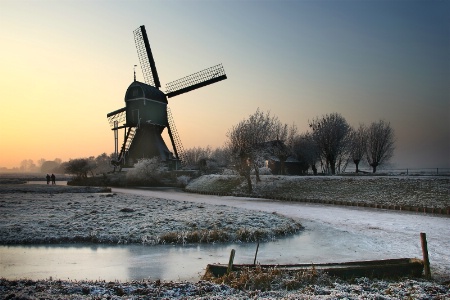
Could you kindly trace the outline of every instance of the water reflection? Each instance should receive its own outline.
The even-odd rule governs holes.
[[[172,245],[145,246],[141,245],[123,245],[109,246],[94,244],[72,245],[14,246],[0,246],[0,262],[1,276],[10,279],[22,278],[39,279],[50,278],[80,280],[84,279],[95,280],[137,280],[145,278],[167,280],[182,280],[195,281],[199,279],[208,263],[227,263],[231,249],[236,249],[235,263],[253,263],[257,243],[239,243],[233,244]],[[321,225],[310,223],[307,229],[296,235],[270,242],[260,244],[257,260],[261,263],[298,263],[342,261],[354,260],[356,256],[371,259],[381,258],[383,254],[377,250],[376,241],[371,242],[365,241],[363,248],[358,245],[359,237]]]

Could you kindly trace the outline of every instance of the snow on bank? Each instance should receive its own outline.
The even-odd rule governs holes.
[[[200,204],[133,195],[105,193],[86,193],[97,189],[86,187],[74,187],[38,185],[0,185],[1,200],[0,205],[3,216],[0,220],[0,244],[54,243],[69,242],[124,243],[162,244],[167,243],[233,241],[247,241],[269,239],[279,235],[292,233],[301,229],[300,223],[276,214],[246,210],[223,206]]]
[[[294,201],[312,201],[317,200],[321,202],[346,202],[357,203],[361,206],[375,204],[385,207],[408,207],[421,208],[425,207],[445,210],[450,209],[450,176],[423,176],[419,177],[405,176],[287,176],[261,175],[261,182],[256,183],[256,177],[252,175],[253,191],[251,197],[278,198],[288,199]],[[186,187],[187,191],[195,192],[218,193],[230,195],[246,194],[247,188],[246,181],[235,175],[205,175],[193,181]]]

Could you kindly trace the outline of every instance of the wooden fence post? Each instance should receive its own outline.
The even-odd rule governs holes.
[[[258,241],[255,255],[254,260],[254,264],[253,262],[254,266],[256,264],[256,260],[258,252],[259,246],[259,241]]]
[[[232,270],[235,254],[235,249],[232,249],[230,255],[227,271],[227,274],[229,274]]]
[[[427,246],[426,233],[420,233],[422,250],[423,255],[424,269],[424,274],[426,278],[431,278],[431,274],[430,265],[429,259]]]

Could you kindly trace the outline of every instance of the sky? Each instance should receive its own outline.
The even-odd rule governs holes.
[[[114,137],[105,114],[125,106],[124,99],[126,90],[133,80],[133,66],[139,63],[132,32],[141,25],[145,25],[163,90],[167,83],[222,62],[228,79],[224,81],[169,99],[169,105],[184,149],[210,146],[214,148],[224,145],[228,129],[258,110],[269,111],[284,123],[295,124],[301,133],[309,130],[308,121],[330,113],[340,113],[352,127],[382,120],[389,121],[396,135],[396,150],[390,166],[400,168],[450,168],[450,17],[450,1],[274,1],[208,1],[204,0],[134,1],[44,1],[0,0],[0,167],[18,167],[23,159],[66,160],[114,152]],[[137,81],[145,81],[138,68]]]

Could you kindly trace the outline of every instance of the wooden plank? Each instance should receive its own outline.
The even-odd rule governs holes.
[[[355,277],[385,277],[408,276],[415,276],[417,277],[422,275],[424,264],[422,260],[411,258],[403,258],[399,259],[378,260],[370,261],[359,261],[339,263],[311,264],[293,264],[279,265],[273,264],[259,265],[247,264],[231,265],[231,270],[236,272],[246,269],[253,269],[257,267],[260,267],[264,269],[275,268],[290,273],[294,273],[299,271],[303,271],[314,268],[322,271],[332,276],[336,276],[344,278]],[[206,271],[217,277],[221,277],[229,271],[229,265],[217,264],[209,264],[206,269]]]

